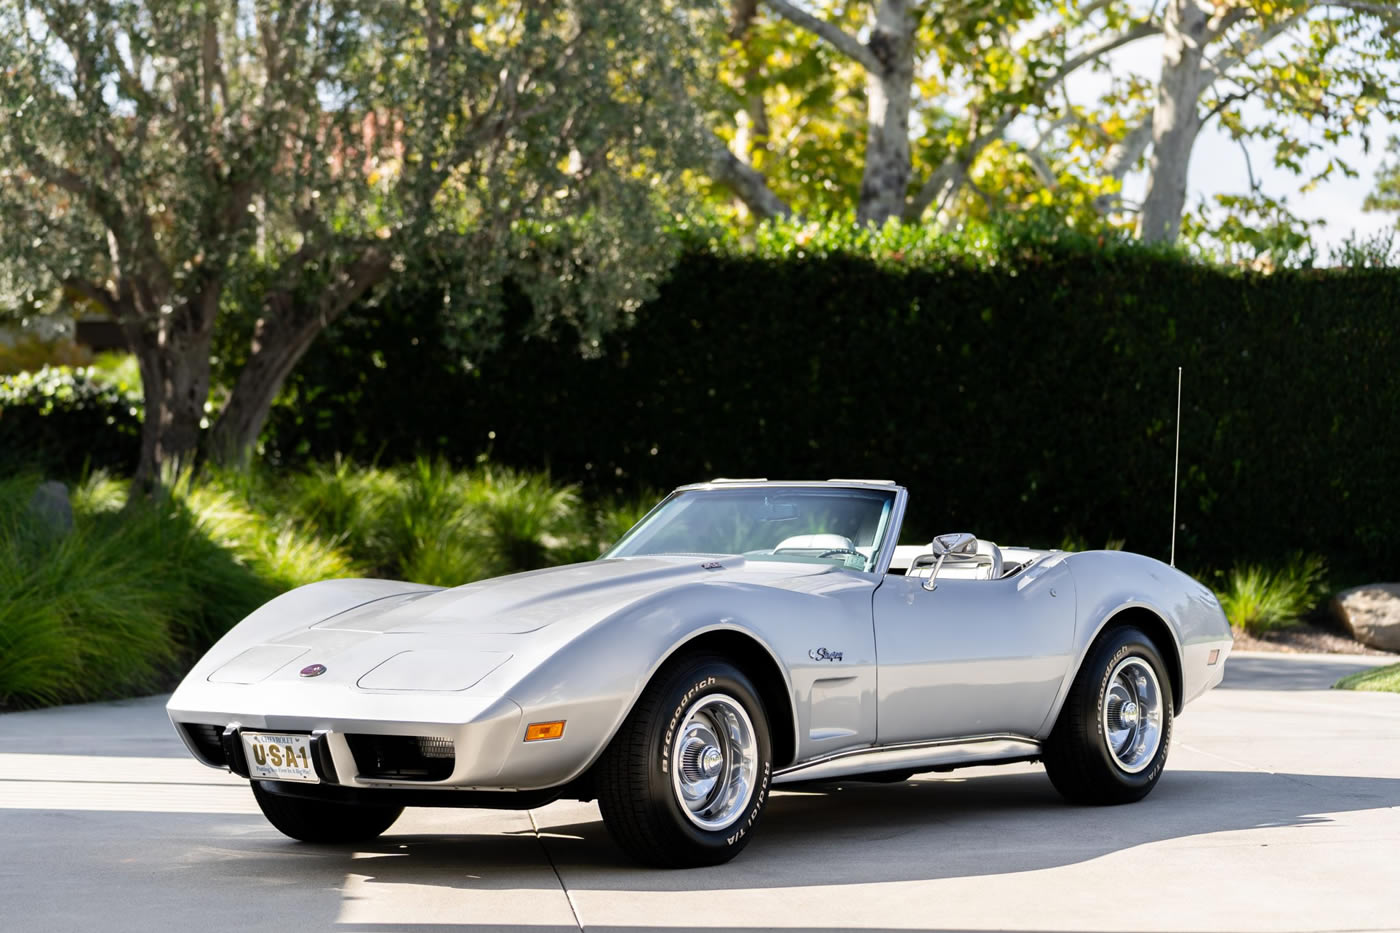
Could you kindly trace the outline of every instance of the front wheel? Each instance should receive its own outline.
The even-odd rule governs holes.
[[[402,813],[403,807],[378,807],[308,799],[279,793],[266,787],[265,782],[256,781],[252,782],[253,794],[264,815],[275,828],[291,838],[310,843],[348,843],[368,840],[377,837],[389,828]]]
[[[750,840],[768,796],[772,765],[770,731],[765,711],[749,678],[727,660],[713,656],[693,656],[669,664],[653,679],[596,766],[598,801],[607,828],[622,848],[639,862],[664,867],[693,867],[723,863],[737,855]]]
[[[1046,745],[1044,763],[1052,783],[1070,802],[1102,805],[1132,802],[1147,796],[1161,776],[1169,750],[1173,721],[1172,686],[1159,653],[1151,639],[1137,628],[1125,626],[1105,632],[1091,648],[1073,684]]]

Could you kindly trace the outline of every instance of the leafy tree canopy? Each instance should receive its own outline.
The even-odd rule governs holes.
[[[215,453],[235,456],[247,451],[281,382],[325,324],[428,248],[460,257],[452,308],[474,334],[491,329],[496,288],[509,275],[529,292],[541,314],[574,323],[587,343],[646,298],[670,256],[659,230],[675,206],[666,200],[695,149],[698,50],[692,40],[698,13],[679,2],[620,4],[596,0],[92,0],[0,0],[0,296],[0,306],[30,306],[57,289],[102,308],[122,324],[142,364],[147,406],[143,471],[187,454],[196,446],[209,387],[209,345],[215,322],[239,288],[256,295],[248,354],[213,428]]]

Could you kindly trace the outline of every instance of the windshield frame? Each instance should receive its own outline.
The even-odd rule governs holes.
[[[681,494],[720,490],[755,488],[768,489],[844,489],[893,493],[892,506],[882,520],[881,535],[872,565],[866,570],[836,567],[853,573],[870,574],[882,579],[888,572],[898,541],[908,497],[907,490],[898,484],[874,482],[781,481],[747,481],[701,483],[679,487],[666,496],[597,559],[602,560],[616,559],[620,560],[654,555],[614,555],[654,518],[656,514]]]

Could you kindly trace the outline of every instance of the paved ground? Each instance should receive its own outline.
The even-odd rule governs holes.
[[[1230,659],[1226,686],[1196,703],[1179,722],[1167,774],[1146,802],[1115,809],[1083,809],[1062,804],[1037,766],[978,769],[891,786],[852,785],[818,793],[775,793],[759,835],[740,858],[726,867],[686,872],[641,871],[625,863],[607,839],[594,805],[558,803],[531,813],[411,810],[377,844],[355,848],[310,847],[281,838],[258,814],[245,784],[188,760],[164,718],[161,698],[0,716],[0,931],[456,931],[693,928],[732,931],[784,928],[1247,931],[1400,929],[1400,696],[1326,691],[1333,679],[1379,660],[1254,654]]]

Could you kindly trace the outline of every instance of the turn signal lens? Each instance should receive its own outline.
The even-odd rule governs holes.
[[[534,723],[528,725],[525,736],[525,742],[556,739],[562,737],[566,721],[554,721],[556,722]]]

